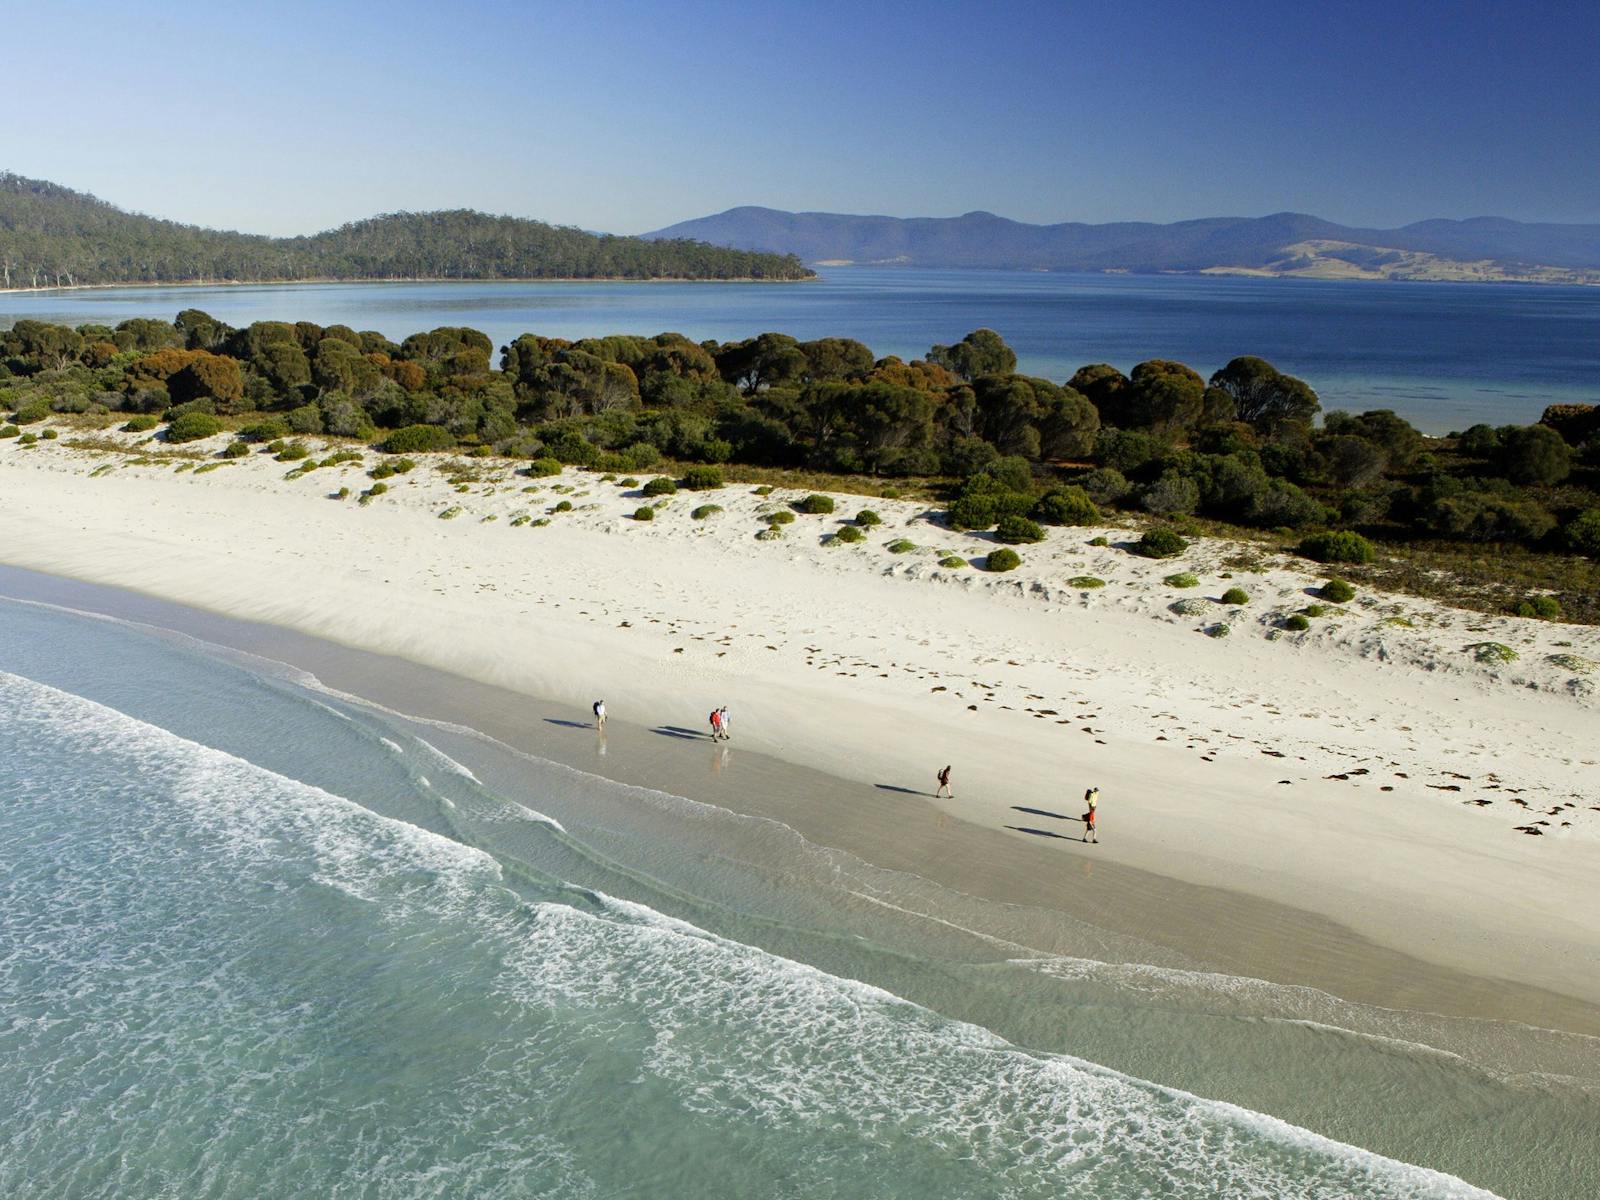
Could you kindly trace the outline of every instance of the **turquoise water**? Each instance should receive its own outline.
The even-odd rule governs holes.
[[[1593,1192],[1595,1093],[1564,1073],[1593,1065],[1592,1039],[1552,1037],[1516,1045],[1519,1072],[1491,1068],[1515,1030],[1346,1007],[1321,994],[1083,955],[1035,952],[1029,912],[1009,913],[1011,941],[963,925],[961,899],[804,843],[783,825],[608,781],[487,743],[467,729],[425,726],[324,691],[307,676],[154,632],[29,604],[0,601],[0,1135],[0,1196],[452,1196],[1303,1197],[1469,1197],[1491,1192],[1142,1077],[1250,1097],[1360,1141],[1380,1135],[1409,1157],[1467,1170],[1505,1195],[1552,1198]],[[1094,931],[1052,931],[1062,939],[1109,947]]]
[[[1042,273],[829,268],[818,282],[795,285],[634,283],[404,283],[111,289],[0,295],[0,327],[24,316],[77,324],[147,316],[170,318],[185,307],[199,307],[235,325],[267,319],[344,323],[397,338],[440,325],[474,325],[501,345],[525,331],[564,337],[679,331],[693,338],[731,340],[774,329],[806,338],[834,335],[858,338],[879,353],[912,358],[981,326],[996,328],[1017,349],[1022,370],[1061,381],[1084,363],[1107,361],[1125,369],[1153,357],[1179,359],[1208,374],[1238,354],[1258,354],[1313,384],[1328,409],[1393,408],[1428,432],[1442,433],[1481,421],[1501,423],[1534,421],[1549,402],[1600,401],[1600,288],[1523,285],[1382,284],[1176,276],[1063,275]]]

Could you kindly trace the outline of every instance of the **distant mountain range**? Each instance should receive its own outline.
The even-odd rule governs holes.
[[[625,279],[802,279],[813,273],[787,255],[714,247],[702,242],[599,235],[529,220],[465,210],[386,214],[313,235],[282,238],[206,229],[126,212],[96,198],[53,183],[0,172],[0,287],[21,288],[134,283],[251,282],[307,280],[620,278]]]
[[[1600,283],[1600,225],[1533,224],[1489,217],[1466,220],[1427,220],[1391,230],[1351,228],[1304,214],[1283,213],[1257,218],[1218,217],[1167,224],[1139,223],[1033,225],[979,211],[952,218],[904,218],[823,213],[796,213],[757,207],[741,207],[641,235],[651,239],[687,238],[744,250],[794,254],[807,263],[1142,273],[1174,272],[1341,278]]]

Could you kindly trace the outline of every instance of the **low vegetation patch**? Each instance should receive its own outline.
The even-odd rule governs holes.
[[[1575,654],[1567,653],[1557,653],[1547,657],[1547,662],[1552,665],[1579,674],[1587,674],[1593,672],[1597,665],[1595,661]]]
[[[956,555],[949,555],[942,557],[939,561],[939,566],[943,568],[952,569],[958,569],[967,567],[970,563],[966,558]]]
[[[168,427],[167,440],[172,443],[179,444],[211,437],[222,431],[223,426],[220,420],[212,414],[196,411],[187,411],[173,418]]]
[[[396,430],[381,444],[380,449],[386,453],[395,454],[421,453],[447,450],[456,445],[456,438],[443,426],[424,424],[412,424]]]
[[[862,543],[865,539],[865,535],[860,528],[852,525],[847,525],[840,528],[833,536],[836,541],[848,544]]]
[[[141,414],[132,417],[121,426],[122,431],[133,433],[148,432],[155,429],[159,424],[159,417],[153,414]]]
[[[1207,626],[1204,630],[1205,635],[1211,638],[1216,639],[1228,637],[1231,631],[1229,624],[1219,622]]]
[[[648,506],[641,506],[632,513],[632,519],[636,521],[653,521],[655,514],[655,510]]]
[[[360,494],[358,504],[364,506],[369,504],[378,497],[386,493],[389,489],[387,483],[377,482]]]
[[[414,460],[404,457],[382,460],[369,470],[368,475],[375,480],[383,480],[393,476],[406,473],[414,469],[416,465]]]
[[[1306,616],[1296,613],[1285,618],[1282,623],[1284,629],[1296,632],[1302,632],[1310,629],[1310,623]]]
[[[835,510],[835,503],[832,497],[814,493],[803,498],[795,503],[794,507],[798,512],[814,515],[832,514]]]
[[[1560,622],[1564,614],[1560,601],[1550,594],[1532,595],[1518,603],[1513,610],[1515,615],[1526,618],[1534,618]]]
[[[1220,602],[1225,605],[1234,606],[1241,606],[1249,603],[1250,597],[1244,589],[1237,587],[1229,587],[1220,598]]]
[[[724,511],[722,506],[714,504],[704,504],[693,509],[690,515],[693,520],[703,520]]]
[[[916,544],[907,539],[901,538],[887,543],[886,548],[890,554],[903,554],[911,552],[917,549]]]
[[[1089,545],[1093,547],[1109,547],[1110,543],[1107,537],[1102,534],[1090,540]]]
[[[1030,514],[1034,519],[1049,524],[1061,526],[1082,526],[1097,524],[1101,518],[1099,510],[1081,486],[1075,485],[1046,491],[1034,505]]]
[[[1180,572],[1166,576],[1163,581],[1166,585],[1176,588],[1192,588],[1198,586],[1200,580],[1191,572]]]
[[[1010,544],[1019,544],[1038,543],[1044,539],[1044,532],[1041,526],[1029,518],[1013,515],[1000,517],[996,529],[996,536],[1000,541]]]
[[[794,512],[787,510],[778,510],[763,514],[762,519],[767,525],[775,527],[793,523],[796,518]]]
[[[561,500],[552,507],[551,512],[558,513],[563,513],[573,511],[573,506],[571,502],[567,500]]]
[[[241,439],[237,439],[225,446],[218,456],[224,459],[236,459],[248,456],[250,452],[250,444]]]
[[[461,515],[464,510],[461,506],[451,506],[442,511],[438,514],[438,518],[442,520],[450,520],[455,519]]]
[[[864,528],[871,528],[882,524],[882,519],[876,511],[868,509],[858,511],[854,519],[857,526]]]
[[[536,478],[560,476],[564,468],[558,459],[550,457],[543,457],[534,460],[525,467],[522,473],[529,477]]]
[[[757,540],[765,541],[778,540],[783,537],[783,529],[777,525],[770,525],[758,531],[755,536]]]
[[[1163,528],[1148,530],[1132,547],[1133,553],[1152,559],[1162,559],[1176,557],[1188,549],[1188,542],[1174,530]]]
[[[724,486],[724,480],[721,468],[714,465],[691,466],[685,473],[682,486],[689,490],[715,490]]]
[[[1002,548],[990,552],[987,556],[985,562],[985,569],[990,572],[1005,572],[1013,570],[1020,566],[1022,561],[1019,555],[1014,551]]]
[[[1517,660],[1520,656],[1517,651],[1501,643],[1486,641],[1467,645],[1466,650],[1472,653],[1477,662],[1485,664],[1508,664]]]
[[[53,413],[49,402],[41,400],[28,403],[18,408],[13,414],[12,421],[19,426],[37,423],[46,419]]]
[[[304,460],[309,457],[309,448],[301,443],[289,443],[282,446],[275,455],[276,462],[294,462]]]
[[[1347,603],[1354,598],[1356,592],[1352,585],[1337,576],[1326,581],[1319,589],[1318,594],[1321,598],[1337,604]]]
[[[1097,589],[1106,586],[1104,579],[1088,575],[1079,575],[1068,580],[1069,586],[1081,589]]]
[[[645,483],[640,490],[641,494],[646,497],[652,497],[675,494],[678,490],[676,482],[671,478],[664,476],[658,476]]]
[[[1196,616],[1203,615],[1210,611],[1206,601],[1196,597],[1180,599],[1168,605],[1168,611],[1180,616]]]

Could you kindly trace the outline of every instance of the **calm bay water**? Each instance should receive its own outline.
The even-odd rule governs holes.
[[[829,268],[818,282],[796,285],[701,283],[394,283],[115,289],[0,295],[0,326],[22,317],[111,324],[131,316],[171,317],[184,307],[199,307],[235,325],[268,319],[343,323],[396,338],[441,325],[470,324],[501,345],[525,331],[564,337],[677,331],[697,340],[731,340],[774,329],[805,339],[832,335],[858,338],[880,355],[919,356],[978,327],[994,327],[1017,350],[1022,370],[1063,382],[1079,365],[1106,360],[1126,370],[1147,357],[1176,358],[1207,374],[1238,354],[1257,354],[1312,383],[1328,409],[1392,408],[1428,432],[1440,433],[1478,423],[1532,422],[1550,402],[1600,402],[1600,289],[1527,285],[1375,284],[1263,279]]]
[[[1558,1200],[1597,1185],[1593,1038],[1515,1041],[1533,1031],[1347,1006],[1317,992],[1028,950],[1025,913],[1007,911],[1017,942],[963,928],[964,899],[807,843],[785,826],[509,753],[464,730],[424,726],[321,690],[312,678],[153,631],[0,598],[0,1194],[10,1197],[238,1196],[1073,1197],[1277,1198],[1482,1197],[1479,1187],[1346,1144],[1381,1142],[1392,1155],[1459,1173],[1510,1197]],[[1190,1091],[1239,1096],[1316,1125],[1339,1141]]]

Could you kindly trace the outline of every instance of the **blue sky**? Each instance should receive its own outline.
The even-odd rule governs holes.
[[[1527,220],[1600,221],[1600,95],[1592,76],[1600,44],[1600,4],[1458,3],[873,3],[354,4],[146,5],[0,1],[7,99],[0,167],[90,191],[126,208],[208,225],[275,233],[308,232],[385,210],[471,207],[620,232],[638,232],[745,203],[812,210],[946,216],[980,208],[1028,221],[1162,220],[1299,210],[1354,224],[1388,226],[1432,216],[1503,215]]]

